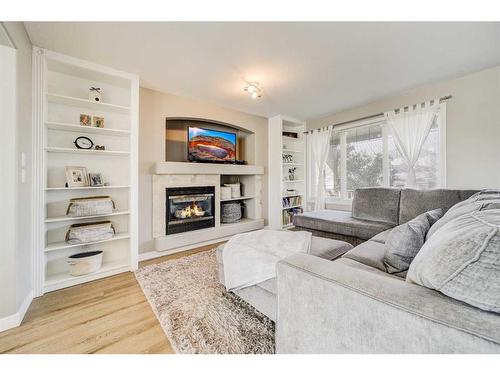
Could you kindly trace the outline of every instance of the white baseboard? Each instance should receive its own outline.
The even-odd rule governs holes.
[[[219,242],[223,242],[228,240],[233,236],[226,236],[228,237],[219,238],[198,243],[177,248],[171,250],[161,251],[151,251],[139,254],[139,261],[143,261],[152,259],[185,251],[193,249],[200,247],[214,244]]]
[[[0,332],[13,328],[20,326],[29,307],[34,297],[33,291],[31,291],[26,297],[19,309],[16,313],[6,317],[0,319]]]

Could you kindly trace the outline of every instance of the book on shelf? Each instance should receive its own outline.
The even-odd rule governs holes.
[[[282,212],[282,225],[285,226],[289,225],[293,223],[293,218],[295,215],[303,212],[303,209],[299,207],[295,208],[293,208],[289,210],[286,210]]]
[[[284,208],[303,205],[302,204],[302,197],[300,196],[295,196],[291,197],[283,197],[282,200],[282,204],[283,208]]]

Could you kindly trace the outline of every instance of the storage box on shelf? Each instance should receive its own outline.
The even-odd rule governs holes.
[[[38,190],[34,200],[37,207],[35,214],[39,229],[35,238],[35,295],[92,280],[136,268],[138,255],[137,231],[137,160],[138,98],[138,77],[95,64],[34,47],[34,139],[38,147],[35,157],[35,168],[41,172],[34,177]],[[84,243],[68,243],[65,237],[70,225],[87,223],[110,220],[117,231],[112,237]],[[68,216],[65,211],[70,199],[90,197],[97,195],[111,196],[116,203],[115,210],[103,212],[96,211],[84,216]],[[91,275],[71,276],[68,261],[69,256],[84,251],[103,251],[102,267]],[[84,166],[89,173],[101,173],[107,186],[78,186],[66,187],[66,166]],[[78,149],[74,143],[77,137],[88,137],[94,145],[91,149]],[[102,94],[102,102],[89,101],[89,91],[90,87],[99,87]],[[97,149],[96,145],[105,146],[104,150]]]

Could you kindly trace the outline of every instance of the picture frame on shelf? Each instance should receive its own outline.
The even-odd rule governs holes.
[[[65,166],[66,181],[68,187],[85,187],[89,186],[89,180],[87,170],[85,167],[75,166]]]
[[[83,126],[91,126],[92,122],[92,118],[91,115],[85,114],[80,114],[80,125]]]
[[[103,177],[101,173],[89,173],[89,178],[90,186],[93,187],[100,187],[105,185],[104,182]]]
[[[94,127],[100,128],[104,128],[104,117],[98,116],[93,116],[93,120],[92,123]]]

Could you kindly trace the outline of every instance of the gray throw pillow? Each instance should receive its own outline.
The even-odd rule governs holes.
[[[444,294],[484,310],[500,313],[500,209],[492,209],[465,214],[449,222],[438,230],[424,245],[410,266],[407,277],[407,281],[440,291]]]
[[[465,214],[469,214],[474,212],[492,209],[500,209],[500,191],[494,190],[484,190],[473,195],[469,198],[452,206],[436,224],[431,227],[427,234],[426,239],[427,240],[439,229],[449,222]]]
[[[406,223],[393,228],[387,237],[385,244],[385,248],[384,263],[387,269],[387,272],[392,274],[407,271],[411,263],[421,248],[424,244],[426,235],[429,229],[443,214],[442,209],[436,209],[422,214]]]

